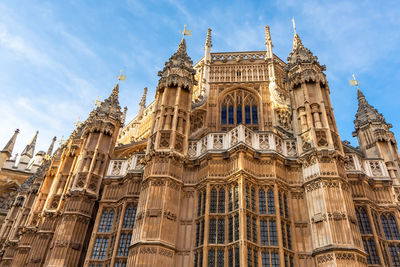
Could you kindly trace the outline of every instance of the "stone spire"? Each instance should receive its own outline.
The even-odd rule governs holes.
[[[139,102],[139,107],[138,118],[141,118],[143,115],[144,109],[145,111],[146,104],[146,100],[147,92],[148,88],[146,87],[145,86],[143,93],[140,103]]]
[[[36,142],[39,131],[36,131],[35,135],[25,148],[21,154],[21,162],[24,157],[29,158],[29,160],[33,157],[36,144]]]
[[[354,122],[356,129],[362,126],[371,122],[382,123],[386,123],[385,119],[382,114],[379,113],[378,110],[369,104],[364,95],[360,89],[359,88],[357,93],[358,103],[358,108]]]
[[[117,83],[114,87],[109,97],[104,100],[97,108],[90,113],[88,120],[92,120],[96,118],[104,118],[108,117],[121,121],[122,119],[122,115],[121,108],[119,104],[119,83]]]
[[[124,124],[126,119],[127,109],[128,109],[127,106],[125,106],[123,111],[122,118],[122,124]]]
[[[207,32],[207,36],[205,44],[205,47],[211,48],[212,47],[212,43],[211,30],[212,32],[211,28],[208,28]]]
[[[293,46],[292,51],[287,59],[289,68],[293,67],[296,64],[303,64],[301,63],[311,64],[315,63],[319,65],[322,69],[323,70],[325,70],[325,66],[319,64],[318,59],[316,56],[314,56],[312,52],[304,46],[300,37],[297,33],[296,31],[295,31],[293,39]]]
[[[54,136],[50,145],[47,151],[46,155],[50,156],[52,155],[53,147],[54,149],[54,144],[56,140],[56,136]]]
[[[9,157],[11,157],[16,140],[17,136],[19,132],[19,129],[16,129],[13,135],[6,145],[5,146],[1,152],[8,154]]]
[[[191,88],[195,82],[194,77],[195,71],[193,67],[193,63],[191,59],[188,55],[186,49],[186,43],[185,38],[182,38],[177,50],[170,58],[165,64],[165,66],[161,72],[160,70],[158,74],[161,78],[160,77],[158,88],[163,87],[167,87],[171,85],[178,86],[182,86],[187,88]]]
[[[266,25],[265,28],[265,43],[267,51],[267,57],[269,58],[273,58],[273,54],[272,49],[273,46],[271,37],[270,33],[270,29],[268,25]]]

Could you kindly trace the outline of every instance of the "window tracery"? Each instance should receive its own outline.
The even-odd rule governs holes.
[[[221,125],[240,125],[238,124],[254,125],[258,124],[258,104],[256,99],[253,94],[245,90],[238,89],[230,93],[225,96],[221,103]]]

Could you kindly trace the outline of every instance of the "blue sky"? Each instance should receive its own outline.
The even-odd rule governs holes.
[[[213,52],[230,51],[264,50],[264,25],[270,25],[275,54],[285,60],[291,50],[293,33],[291,18],[295,16],[297,29],[305,46],[311,50],[327,68],[326,74],[330,85],[332,102],[341,137],[357,144],[352,137],[354,115],[357,109],[356,90],[349,85],[350,76],[355,73],[369,102],[377,108],[393,126],[396,136],[400,139],[400,93],[398,87],[400,81],[400,1],[294,1],[207,1],[149,0],[145,1],[133,0],[120,1],[92,0],[51,1],[3,0],[0,4],[0,77],[0,149],[4,146],[16,128],[21,130],[14,152],[20,153],[35,131],[39,130],[37,149],[46,150],[53,136],[68,136],[74,127],[74,122],[79,118],[84,121],[98,96],[102,99],[108,96],[116,82],[116,77],[122,67],[128,79],[120,86],[120,106],[128,106],[128,121],[136,114],[144,86],[149,88],[148,103],[153,100],[158,79],[157,72],[163,68],[165,62],[176,49],[181,37],[179,33],[185,23],[193,34],[187,41],[189,54],[195,63],[202,57],[207,27],[213,28]]]

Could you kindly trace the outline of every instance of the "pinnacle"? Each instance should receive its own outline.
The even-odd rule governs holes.
[[[19,129],[16,129],[13,135],[6,145],[5,146],[2,151],[3,152],[9,153],[11,157],[13,149],[15,144],[16,138],[19,132]]]
[[[207,36],[205,44],[206,47],[212,47],[212,43],[211,30],[212,32],[211,28],[208,28],[207,32]]]
[[[178,49],[176,53],[183,54],[187,54],[186,49],[186,43],[185,38],[182,38],[182,39],[178,47]]]
[[[304,45],[303,47],[302,41],[300,37],[296,32],[293,39],[293,51],[298,49],[300,48],[304,48]]]

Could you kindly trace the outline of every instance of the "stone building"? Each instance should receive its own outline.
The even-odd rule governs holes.
[[[34,177],[32,184],[12,207],[0,231],[2,251],[0,266],[74,266],[97,267],[156,266],[198,267],[203,266],[231,267],[248,266],[400,266],[399,197],[399,157],[396,140],[382,114],[369,104],[359,89],[358,96],[359,107],[356,115],[354,136],[358,137],[359,147],[352,147],[349,142],[341,141],[330,100],[330,89],[324,73],[325,68],[295,33],[293,40],[293,49],[285,62],[273,54],[271,37],[268,26],[264,29],[266,50],[243,52],[211,52],[211,29],[207,33],[204,56],[194,65],[187,54],[185,38],[161,71],[154,102],[146,106],[146,88],[140,103],[139,113],[131,122],[125,123],[126,110],[122,112],[118,101],[119,83],[114,88],[110,96],[91,112],[50,159],[46,160]]]
[[[31,181],[30,177],[34,175],[42,164],[43,157],[51,156],[56,138],[54,137],[52,142],[46,154],[44,151],[40,151],[34,154],[38,132],[37,131],[31,141],[26,146],[19,157],[18,152],[13,158],[12,155],[17,137],[19,133],[19,129],[16,129],[13,135],[2,150],[0,152],[0,224],[2,224],[17,195],[22,189],[22,185],[26,186]]]

